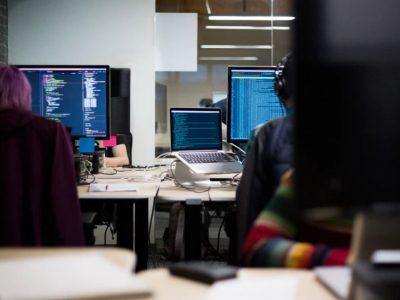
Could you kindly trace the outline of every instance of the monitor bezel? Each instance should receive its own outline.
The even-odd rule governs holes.
[[[111,88],[110,65],[66,65],[62,64],[58,65],[52,65],[48,64],[44,65],[24,64],[14,66],[21,70],[24,68],[29,69],[27,68],[38,69],[52,69],[50,68],[58,69],[56,68],[63,69],[85,69],[95,68],[93,69],[99,68],[106,69],[106,76],[107,80],[106,89],[106,99],[107,119],[106,123],[107,131],[105,136],[97,136],[75,135],[71,135],[72,139],[76,139],[88,137],[89,138],[93,138],[97,140],[106,140],[110,139],[111,134],[110,130],[111,130],[110,126],[111,118],[110,114],[111,114],[110,104],[111,94]]]
[[[228,80],[227,101],[226,117],[227,125],[226,123],[227,129],[227,142],[235,144],[246,143],[248,142],[248,138],[244,139],[232,138],[231,135],[231,101],[232,94],[231,96],[232,74],[232,70],[259,70],[276,71],[276,66],[228,66]]]

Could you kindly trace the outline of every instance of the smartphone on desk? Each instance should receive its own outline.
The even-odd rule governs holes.
[[[191,262],[181,262],[171,265],[169,268],[170,273],[173,275],[197,281],[209,284],[211,284],[217,281],[234,278],[238,275],[237,274],[238,268],[233,266],[221,265],[211,265],[204,262],[196,261]]]

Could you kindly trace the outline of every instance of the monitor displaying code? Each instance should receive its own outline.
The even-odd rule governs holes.
[[[218,150],[222,148],[221,129],[221,111],[218,109],[206,109],[202,110],[198,109],[171,109],[171,151],[188,150]]]
[[[227,133],[229,142],[247,142],[250,133],[252,129],[261,124],[266,122],[286,115],[286,110],[275,93],[274,87],[275,75],[275,67],[228,67],[228,112]]]
[[[109,138],[109,66],[68,66],[64,67],[60,66],[20,66],[19,68],[24,72],[30,83],[32,90],[32,111],[39,115],[62,123],[71,129],[71,135],[74,137],[84,137]]]

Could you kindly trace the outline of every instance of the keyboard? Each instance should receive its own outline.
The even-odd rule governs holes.
[[[206,163],[227,162],[232,162],[236,161],[234,158],[224,153],[220,152],[194,152],[192,153],[180,153],[180,156],[184,159],[189,163],[194,163],[192,164],[201,163]]]

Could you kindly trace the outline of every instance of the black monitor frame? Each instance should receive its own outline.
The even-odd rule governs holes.
[[[16,65],[17,68],[22,69],[26,68],[27,69],[31,68],[34,69],[44,69],[42,70],[51,69],[66,69],[64,70],[83,69],[100,68],[106,70],[106,78],[107,82],[106,85],[106,109],[107,113],[106,120],[106,135],[102,136],[95,136],[75,135],[71,135],[73,139],[78,139],[82,137],[92,137],[98,140],[106,140],[110,138],[110,104],[111,92],[110,87],[111,83],[110,78],[110,65]]]
[[[311,0],[296,5],[295,68],[296,72],[295,93],[296,118],[295,135],[296,202],[301,210],[319,217],[326,213],[342,215],[346,212],[375,211],[377,205],[384,205],[388,211],[400,211],[396,208],[400,203],[400,102],[398,98],[400,94],[400,60],[399,56],[400,40],[396,34],[400,25],[400,19],[396,17],[400,2],[391,0],[379,6],[379,20],[375,19],[378,1],[362,1]],[[363,13],[359,14],[360,5],[363,5]],[[357,21],[351,22],[357,16]]]
[[[228,80],[227,103],[227,108],[226,112],[227,116],[226,115],[227,125],[227,139],[228,143],[232,143],[237,144],[242,143],[246,143],[248,142],[248,138],[243,139],[239,138],[233,138],[232,135],[231,127],[232,123],[232,92],[231,93],[232,85],[232,70],[251,70],[260,71],[264,70],[269,71],[273,71],[275,75],[276,67],[274,66],[228,66]]]
[[[174,112],[218,112],[218,119],[219,117],[218,123],[220,128],[219,133],[221,138],[220,140],[220,144],[212,150],[222,150],[223,146],[222,139],[222,124],[221,109],[219,108],[207,107],[209,108],[195,108],[189,107],[185,108],[181,107],[171,107],[169,112],[170,126],[170,142],[171,152],[178,151],[185,151],[196,150],[194,151],[210,150],[210,148],[209,147],[205,148],[191,149],[174,149],[175,142],[175,138],[173,134],[173,129],[174,121],[172,116]]]

